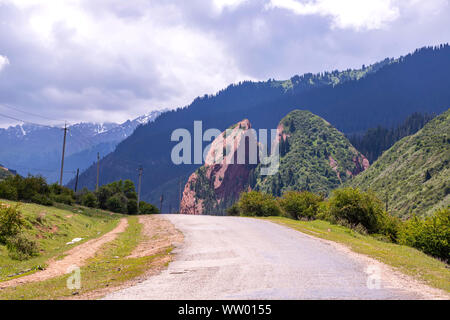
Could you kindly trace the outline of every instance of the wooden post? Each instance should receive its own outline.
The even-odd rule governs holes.
[[[63,184],[63,173],[64,167],[65,149],[66,143],[67,127],[67,123],[65,123],[64,132],[63,146],[62,153],[61,167],[60,178],[60,186],[64,185]]]

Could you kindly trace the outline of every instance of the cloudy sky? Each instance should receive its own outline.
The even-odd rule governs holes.
[[[397,57],[423,46],[450,42],[450,3],[446,0],[188,0],[0,0],[0,127],[16,122],[3,115],[40,123],[56,123],[66,120],[72,123],[80,121],[124,121],[155,109],[180,107],[189,104],[196,96],[214,93],[231,83],[246,80],[286,79],[298,74],[338,69],[355,68],[389,57]]]

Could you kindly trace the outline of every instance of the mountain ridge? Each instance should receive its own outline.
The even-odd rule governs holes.
[[[6,166],[13,167],[22,175],[33,174],[41,174],[51,182],[58,181],[59,175],[61,156],[63,131],[58,127],[47,126],[28,123],[24,123],[6,128],[0,128],[0,159]],[[116,145],[131,134],[138,126],[154,120],[162,111],[157,110],[120,124],[114,123],[98,123],[82,122],[68,126],[65,166],[66,176],[63,182],[68,182],[77,168],[83,170],[96,160],[96,153],[101,152],[102,156],[113,151]]]
[[[398,59],[390,60],[374,72],[370,72],[359,78],[344,81],[335,85],[330,72],[326,77],[331,81],[318,87],[322,74],[298,76],[299,82],[292,90],[285,90],[281,82],[274,81],[260,82],[243,82],[237,85],[231,85],[213,96],[207,95],[195,99],[189,106],[166,112],[154,122],[136,129],[134,133],[118,145],[115,151],[102,160],[100,182],[102,184],[121,179],[131,179],[137,183],[137,169],[141,164],[144,168],[142,188],[143,199],[157,204],[162,193],[170,196],[165,198],[165,207],[178,208],[179,202],[177,180],[189,176],[199,165],[183,165],[177,166],[171,163],[170,156],[171,150],[175,143],[170,141],[171,132],[178,128],[185,128],[193,135],[193,121],[202,120],[204,128],[216,128],[222,131],[228,127],[230,123],[235,123],[245,118],[250,119],[254,128],[276,128],[280,119],[294,109],[307,109],[331,123],[338,130],[347,134],[361,132],[378,125],[389,127],[399,123],[414,112],[431,113],[442,113],[450,104],[450,75],[446,71],[450,66],[450,47],[446,45],[435,47],[426,47]],[[95,187],[96,175],[96,166],[92,166],[81,175],[82,185],[91,189]],[[297,78],[292,76],[293,84]],[[157,188],[161,194],[154,193]]]

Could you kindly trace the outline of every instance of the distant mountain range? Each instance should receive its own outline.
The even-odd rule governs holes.
[[[100,183],[104,184],[120,179],[131,179],[137,183],[137,169],[141,164],[144,168],[142,187],[142,199],[159,204],[160,195],[164,195],[163,211],[179,208],[179,184],[185,185],[188,178],[200,165],[176,165],[171,162],[171,150],[177,142],[170,141],[171,133],[178,128],[184,128],[193,133],[193,124],[195,120],[203,120],[203,128],[216,128],[222,131],[234,123],[247,119],[251,122],[253,128],[276,128],[280,120],[294,109],[307,110],[324,119],[337,129],[347,135],[363,133],[370,128],[381,126],[388,128],[397,126],[415,112],[426,114],[439,114],[445,111],[450,105],[450,45],[423,48],[397,59],[386,59],[379,63],[356,70],[335,71],[316,74],[307,74],[284,81],[269,80],[264,82],[244,82],[230,86],[214,95],[205,95],[194,100],[189,106],[164,113],[154,122],[138,127],[133,134],[119,144],[116,149],[101,161]],[[91,166],[81,175],[80,184],[91,189],[95,188],[96,174],[96,166]],[[73,187],[73,180],[69,185]]]
[[[14,169],[21,175],[34,174],[41,174],[50,182],[59,181],[63,138],[63,130],[58,127],[45,126],[25,123],[20,125],[12,126],[6,129],[0,129],[0,160],[6,167]],[[153,121],[160,115],[162,111],[154,111],[147,114],[121,124],[113,123],[80,123],[69,126],[67,136],[64,180],[65,184],[71,179],[78,167],[82,171],[91,165],[97,159],[97,151],[103,157],[114,150],[117,144],[129,136],[139,125],[143,125]]]

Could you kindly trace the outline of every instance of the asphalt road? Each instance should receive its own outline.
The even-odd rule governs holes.
[[[369,279],[370,262],[355,258],[353,254],[336,249],[333,245],[291,229],[266,221],[248,218],[174,215],[164,215],[185,235],[185,242],[175,251],[176,258],[165,271],[134,286],[108,295],[105,299],[293,299],[420,299],[424,297],[419,291],[394,284],[391,276],[381,274],[380,288],[368,288],[368,283],[376,286],[377,282]]]

